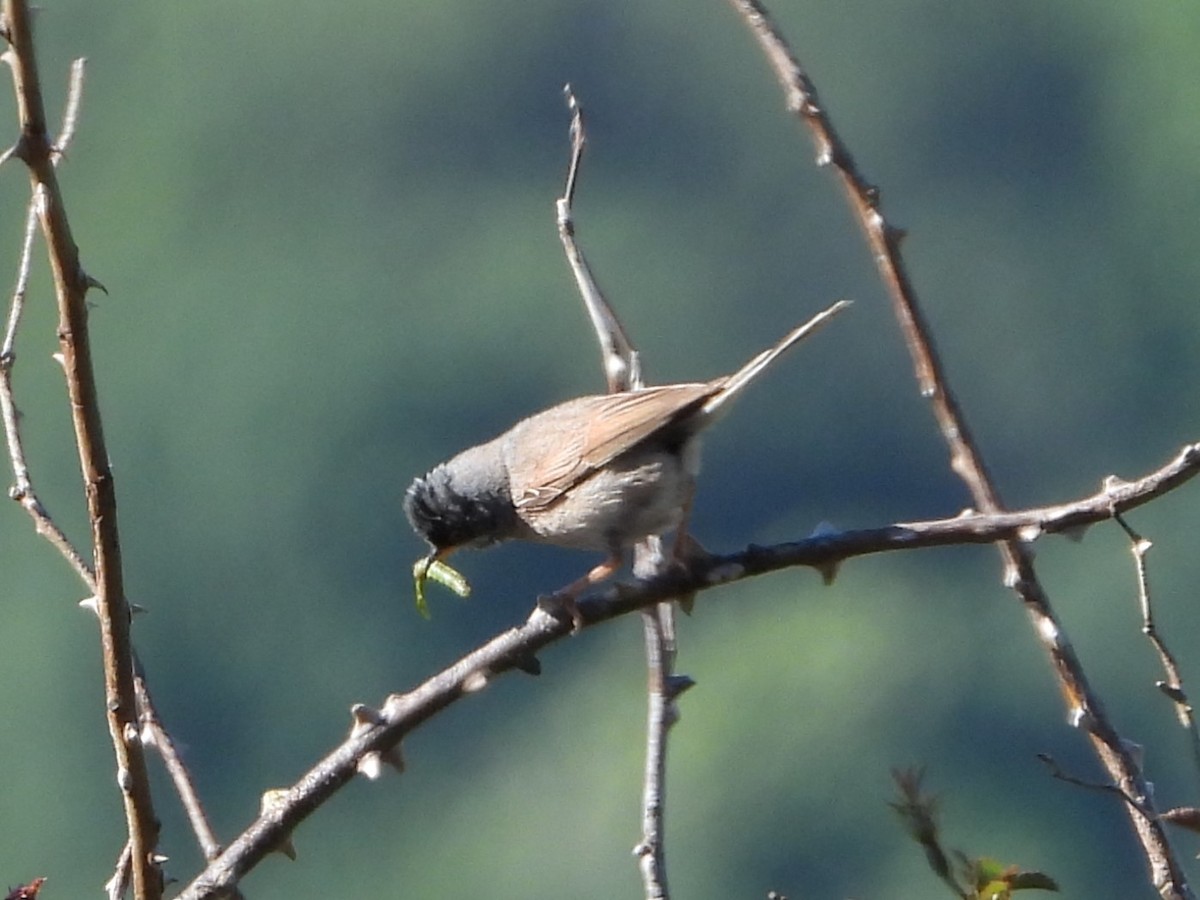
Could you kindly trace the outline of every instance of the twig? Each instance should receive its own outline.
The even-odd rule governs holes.
[[[565,224],[564,218],[561,214],[565,209],[568,218],[572,208],[584,151],[587,141],[583,110],[571,86],[568,82],[563,88],[564,99],[571,114],[569,133],[571,144],[571,153],[561,205],[557,207],[560,213],[560,225]]]
[[[633,850],[643,879],[644,895],[649,900],[665,900],[669,897],[665,859],[665,797],[667,734],[678,717],[675,697],[682,691],[673,686],[691,680],[674,675],[676,651],[674,602],[664,602],[642,612],[648,675],[647,743],[644,771],[642,815],[642,837]],[[609,392],[617,392],[644,387],[639,358],[619,320],[599,289],[575,237],[572,207],[587,139],[582,107],[568,83],[563,90],[572,117],[570,126],[571,154],[563,196],[556,203],[558,233],[598,340]],[[646,579],[662,573],[668,564],[662,552],[661,538],[653,535],[634,549],[634,574]]]
[[[536,606],[525,624],[501,634],[408,693],[390,695],[379,710],[355,709],[355,724],[348,737],[290,788],[265,807],[260,816],[186,887],[176,900],[187,900],[228,896],[241,878],[269,853],[284,845],[293,829],[354,777],[362,761],[373,754],[393,758],[402,738],[446,707],[468,695],[479,692],[497,676],[511,670],[541,648],[571,633],[573,623],[569,617],[558,619]]]
[[[221,845],[212,828],[188,770],[182,760],[175,744],[158,715],[139,661],[135,675],[135,681],[141,726],[141,738],[144,745],[156,749],[162,758],[205,859],[211,862],[221,851]]]
[[[649,900],[665,900],[669,895],[666,866],[664,825],[666,804],[665,792],[667,736],[676,717],[668,697],[666,674],[673,664],[675,653],[674,635],[660,617],[659,610],[671,604],[659,604],[642,612],[647,669],[647,719],[642,808],[642,837],[633,850],[643,880],[644,896]]]
[[[45,187],[39,184],[29,206],[16,283],[11,301],[3,342],[0,346],[0,407],[15,483],[9,494],[33,517],[36,532],[47,538],[60,552],[94,596],[96,592],[95,574],[46,510],[34,488],[24,452],[20,431],[20,416],[15,404],[11,374],[16,358],[15,343],[23,313],[32,263],[32,248],[37,229],[40,207],[45,204]],[[145,742],[160,752],[206,858],[211,859],[219,852],[220,846],[209,825],[188,771],[177,753],[174,743],[154,708],[144,678],[139,671],[135,683]],[[79,116],[86,60],[79,58],[72,63],[66,106],[59,135],[53,146],[51,161],[56,166],[65,155],[74,136]],[[128,843],[122,856],[124,876],[116,877],[108,888],[119,896],[124,893],[129,873]]]
[[[1027,545],[1045,535],[1063,533],[1075,536],[1081,529],[1148,502],[1200,474],[1200,443],[1187,445],[1164,466],[1135,481],[1115,483],[1108,478],[1101,492],[1061,505],[993,514],[965,513],[952,518],[903,523],[868,529],[841,531],[822,528],[807,539],[767,546],[753,545],[740,552],[724,555],[711,555],[691,561],[686,572],[675,568],[651,581],[611,587],[578,601],[584,627],[678,596],[797,566],[807,566],[821,573],[837,568],[850,558],[875,554],[952,545],[987,544],[1009,539]]]
[[[32,250],[37,231],[39,198],[35,196],[31,201],[27,210],[26,222],[16,281],[10,305],[3,342],[0,346],[0,358],[11,364],[15,357],[15,342],[23,312],[32,265]],[[19,474],[27,474],[22,460]],[[16,460],[13,468],[17,467]]]
[[[94,579],[90,568],[61,529],[56,525],[34,490],[24,451],[20,430],[20,415],[14,399],[12,373],[16,360],[15,341],[23,311],[32,260],[32,249],[38,221],[39,193],[30,201],[18,270],[17,281],[12,295],[3,343],[0,347],[0,412],[14,478],[8,497],[20,504],[32,518],[36,532],[46,538],[63,556],[90,589],[94,591]]]
[[[1115,784],[1090,782],[1071,775],[1062,770],[1053,757],[1045,753],[1037,753],[1037,757],[1048,769],[1051,777],[1069,784],[1088,790],[1114,795],[1122,800],[1144,817],[1149,817],[1154,814]]]
[[[609,392],[621,391],[642,383],[638,356],[619,321],[600,290],[582,252],[575,239],[572,207],[579,171],[586,142],[582,111],[569,84],[564,87],[564,94],[572,116],[570,131],[572,144],[570,162],[563,196],[556,201],[557,226],[565,253],[600,344],[602,360]]]
[[[162,895],[162,879],[155,859],[159,825],[154,811],[143,749],[139,740],[130,637],[130,611],[124,593],[115,491],[102,426],[88,334],[87,290],[95,283],[82,269],[54,167],[55,150],[49,138],[28,8],[24,0],[3,0],[21,132],[13,154],[26,163],[34,196],[39,196],[38,213],[47,244],[59,313],[58,331],[91,528],[98,616],[100,620],[105,680],[105,707],[117,764],[117,780],[123,798],[131,848],[134,894],[137,900],[154,900]]]
[[[63,123],[52,151],[52,161],[56,166],[66,152],[74,136],[80,111],[86,59],[81,57],[72,62],[68,87],[68,92],[63,119]]]
[[[787,106],[812,131],[818,165],[833,165],[861,228],[888,293],[911,356],[919,389],[929,402],[950,453],[950,467],[964,481],[979,511],[997,514],[1004,507],[953,394],[902,259],[900,244],[904,233],[890,225],[881,212],[879,191],[862,176],[819,100],[814,85],[759,0],[730,0],[731,5],[746,21],[767,58],[785,94]],[[1104,767],[1123,791],[1149,802],[1149,786],[1087,681],[1083,668],[1037,577],[1031,555],[1020,542],[1008,538],[997,545],[1003,561],[1005,583],[1017,594],[1033,622],[1035,633],[1050,658],[1073,725],[1084,729]],[[1151,868],[1151,880],[1163,897],[1190,898],[1194,895],[1158,821],[1153,817],[1130,816]]]
[[[675,626],[675,603],[669,600],[642,610],[648,679],[647,694],[647,743],[644,769],[642,815],[642,838],[633,849],[643,880],[644,896],[649,900],[666,900],[669,896],[666,863],[665,833],[666,787],[666,757],[669,733],[679,718],[677,697],[695,684],[690,677],[674,673],[677,650]],[[635,575],[644,567],[659,575],[664,569],[660,538],[654,537],[635,564]]]
[[[32,265],[32,249],[37,230],[39,210],[45,203],[43,189],[38,187],[30,201],[15,285],[10,303],[3,342],[0,346],[0,411],[14,479],[9,497],[20,504],[33,519],[35,531],[47,539],[60,553],[94,594],[94,574],[69,539],[53,520],[34,488],[27,463],[20,431],[20,414],[15,403],[12,380],[12,371],[16,361],[16,339],[23,313]],[[69,136],[60,143],[66,146]]]
[[[127,840],[118,859],[113,876],[104,885],[105,894],[110,900],[122,900],[128,888],[130,873],[131,845]]]
[[[1157,653],[1167,679],[1156,683],[1157,688],[1173,702],[1180,725],[1188,732],[1195,769],[1200,774],[1200,732],[1197,728],[1193,709],[1185,690],[1177,663],[1158,631],[1153,614],[1146,561],[1146,555],[1153,545],[1132,528],[1120,514],[1114,514],[1114,518],[1130,539],[1132,553],[1134,557],[1138,587],[1139,604],[1143,620],[1142,629]]]
[[[998,516],[973,515],[859,531],[824,532],[806,540],[769,547],[752,547],[739,553],[695,560],[687,571],[675,568],[651,581],[611,585],[578,601],[583,628],[668,601],[672,598],[793,566],[804,565],[818,570],[853,556],[952,544],[992,543],[1001,538],[1060,530],[1053,523],[1069,522],[1072,529],[1144,503],[1200,472],[1200,444],[1188,446],[1170,464],[1138,481],[1114,489],[1119,500],[1105,492],[1064,506],[1006,513]],[[282,792],[282,800],[261,815],[179,895],[178,900],[223,896],[268,853],[280,845],[289,833],[352,778],[365,756],[392,754],[402,739],[443,709],[483,689],[495,679],[536,655],[545,647],[570,635],[575,624],[570,617],[557,618],[537,607],[522,626],[504,632],[406,694],[391,696],[381,709],[357,716],[362,725],[287,791]],[[686,688],[686,680],[667,683],[668,692]]]

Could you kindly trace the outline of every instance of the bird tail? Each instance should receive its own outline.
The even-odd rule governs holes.
[[[749,383],[777,358],[798,342],[812,334],[852,303],[848,300],[840,300],[789,333],[774,346],[760,353],[750,360],[737,371],[728,377],[721,389],[708,400],[703,408],[704,415],[710,417],[717,414],[726,403],[733,398]]]

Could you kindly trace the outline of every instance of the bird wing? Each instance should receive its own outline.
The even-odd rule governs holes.
[[[720,389],[723,379],[716,382],[667,385],[614,394],[578,398],[538,414],[524,423],[529,432],[546,435],[545,442],[553,450],[545,455],[532,454],[533,459],[510,460],[510,475],[513,479],[513,503],[519,509],[534,510],[547,508],[559,500],[570,488],[665,427],[678,421]]]

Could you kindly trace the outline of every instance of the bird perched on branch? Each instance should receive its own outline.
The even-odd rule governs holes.
[[[699,468],[700,434],[720,418],[734,398],[777,358],[850,304],[840,300],[729,375],[700,383],[679,383],[569,400],[524,419],[494,439],[463,451],[412,482],[405,495],[404,510],[415,531],[430,544],[430,554],[418,564],[418,596],[424,572],[460,548],[485,546],[509,540],[522,540],[607,553],[605,561],[555,594],[569,604],[586,588],[612,575],[620,567],[624,551],[646,537],[679,527],[690,505]]]

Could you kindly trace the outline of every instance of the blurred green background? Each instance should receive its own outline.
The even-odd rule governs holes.
[[[573,82],[588,111],[591,142],[576,212],[582,244],[658,382],[724,374],[835,297],[854,297],[854,309],[770,373],[708,442],[694,531],[713,550],[807,535],[822,519],[847,528],[954,513],[966,503],[915,383],[869,256],[830,173],[821,170],[745,29],[726,5],[569,2],[124,3],[47,0],[38,18],[41,65],[57,121],[71,58],[89,56],[82,120],[61,179],[85,266],[110,292],[92,295],[94,351],[119,498],[129,595],[151,611],[136,621],[136,641],[157,699],[226,841],[254,817],[262,790],[290,784],[347,731],[349,705],[408,688],[528,612],[533,596],[578,575],[594,558],[555,549],[507,547],[458,560],[477,591],[465,604],[435,587],[433,621],[415,615],[408,566],[422,550],[398,504],[411,477],[543,405],[601,387],[597,352],[553,230],[568,146],[561,84]],[[772,6],[894,223],[908,229],[907,258],[956,388],[1010,505],[1061,502],[1157,466],[1197,435],[1200,359],[1196,209],[1200,200],[1200,7],[1172,2],[777,2]],[[1112,798],[1052,781],[1034,757],[1045,751],[1080,778],[1102,778],[1080,734],[1068,728],[1046,662],[988,547],[855,560],[830,589],[806,569],[710,592],[682,627],[680,669],[697,679],[672,738],[668,827],[670,876],[678,897],[923,898],[945,895],[889,812],[889,767],[927,763],[951,845],[1054,874],[1069,897],[1152,897],[1125,813]],[[271,857],[244,884],[255,900],[325,896],[333,885],[364,897],[635,897],[643,708],[640,623],[632,618],[563,642],[545,654],[542,678],[510,677],[441,716],[407,742],[408,774],[351,786],[297,832],[298,862]],[[12,503],[0,512],[0,884],[48,875],[47,900],[98,894],[123,841],[92,618],[75,607],[82,588]],[[1039,545],[1040,572],[1093,679],[1122,731],[1142,744],[1163,806],[1196,802],[1197,781],[1138,624],[1131,559],[1116,526],[1102,526],[1077,545],[1053,538]],[[44,267],[40,262],[15,373],[29,456],[42,498],[78,542],[87,536]],[[1130,517],[1150,537],[1159,619],[1194,688],[1200,681],[1198,488],[1188,487]],[[0,169],[0,285],[11,285],[28,186],[19,164]],[[156,764],[170,873],[188,879],[200,858]],[[15,135],[12,93],[3,90],[0,120]]]

